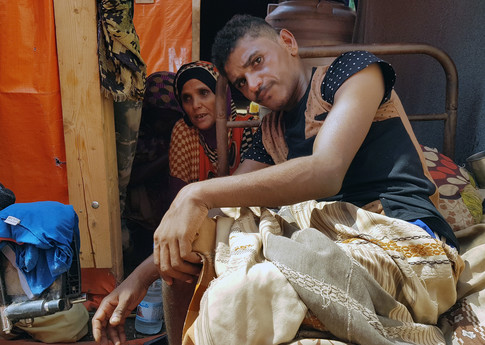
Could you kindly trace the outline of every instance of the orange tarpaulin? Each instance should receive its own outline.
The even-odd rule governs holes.
[[[0,182],[15,193],[18,202],[30,202],[44,200],[51,200],[67,203],[68,199],[64,141],[62,122],[61,102],[57,60],[53,5],[52,0],[24,0],[10,1],[2,0],[0,6],[0,20],[3,30],[0,45]]]
[[[191,61],[192,47],[192,0],[154,0],[154,3],[138,4],[135,1],[134,16],[134,25],[140,40],[141,51],[141,55],[147,65],[147,75],[157,71],[167,71],[176,72],[181,65]]]
[[[4,32],[0,47],[0,182],[15,193],[18,202],[29,202],[45,200],[52,200],[68,203],[67,179],[60,90],[58,72],[53,4],[52,0],[20,0],[14,1],[0,0],[0,19]],[[155,0],[153,4],[135,4],[135,27],[140,37],[141,53],[147,65],[149,74],[155,71],[162,70],[176,71],[181,64],[191,61],[192,41],[192,2],[188,0]]]

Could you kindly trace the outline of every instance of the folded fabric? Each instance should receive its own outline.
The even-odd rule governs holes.
[[[11,244],[10,243],[6,243],[6,245],[3,245],[0,250],[3,254],[9,261],[12,266],[13,267],[14,267],[18,275],[20,286],[21,286],[24,293],[29,299],[33,299],[34,297],[26,278],[24,272],[18,268],[17,263],[16,256]]]
[[[446,344],[443,334],[436,325],[439,315],[451,307],[457,299],[456,284],[464,265],[456,249],[432,237],[420,227],[404,221],[360,209],[351,204],[340,202],[319,203],[311,201],[280,208],[277,214],[264,208],[255,213],[241,207],[233,223],[228,221],[226,231],[222,231],[221,218],[217,219],[217,235],[214,267],[217,277],[210,283],[201,300],[198,316],[191,329],[187,330],[196,344],[255,344],[306,343],[321,338],[359,344]],[[317,318],[319,322],[313,330],[303,329],[309,318]]]
[[[216,246],[216,262],[215,269],[218,275],[210,284],[200,303],[200,314],[195,323],[195,344],[277,344],[284,343],[293,339],[301,324],[307,312],[307,308],[298,296],[296,292],[285,277],[274,264],[264,259],[260,252],[262,238],[252,216],[248,209],[243,209],[245,213],[231,226],[231,221],[223,223],[222,218],[218,219]]]
[[[38,295],[51,285],[58,276],[69,270],[75,253],[73,250],[79,251],[80,245],[78,222],[78,217],[72,206],[52,201],[42,201],[30,203],[19,203],[13,204],[0,211],[0,249],[8,242],[12,245],[15,253],[17,268],[22,271],[34,296]],[[73,249],[72,242],[75,244]]]

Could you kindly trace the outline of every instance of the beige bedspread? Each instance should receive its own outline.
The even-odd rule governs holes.
[[[282,208],[278,213],[265,209],[231,209],[228,217],[221,217],[216,220],[217,232],[211,230],[200,233],[198,245],[205,261],[203,273],[186,321],[185,344],[298,344],[352,343],[359,344],[444,344],[453,340],[453,327],[446,327],[446,316],[455,317],[446,311],[455,305],[457,297],[470,308],[483,297],[474,288],[483,289],[483,279],[477,258],[485,255],[464,255],[462,260],[457,251],[430,237],[420,228],[405,222],[362,210],[350,204],[306,202]],[[463,233],[460,238],[467,254],[478,245],[470,239],[482,229],[476,228]],[[463,270],[457,290],[455,284]],[[214,241],[216,249],[213,257]]]
[[[460,252],[465,264],[464,270],[460,277],[457,287],[458,297],[457,303],[447,312],[442,315],[439,321],[439,325],[445,335],[446,343],[450,345],[481,345],[485,344],[485,223],[481,223],[456,232],[459,241],[461,246]]]

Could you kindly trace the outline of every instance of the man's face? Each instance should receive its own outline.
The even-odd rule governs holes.
[[[266,36],[262,36],[255,38],[250,37],[247,35],[239,40],[234,50],[229,56],[226,62],[225,70],[229,80],[244,96],[250,100],[267,107],[272,110],[281,110],[291,108],[298,100],[295,94],[299,79],[300,71],[296,63],[295,58],[287,44],[281,38],[274,40]]]

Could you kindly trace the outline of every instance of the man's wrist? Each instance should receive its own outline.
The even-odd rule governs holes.
[[[181,192],[183,193],[183,198],[184,202],[189,202],[193,204],[207,209],[208,210],[214,207],[212,204],[211,194],[211,188],[209,184],[204,181],[193,183],[185,186]]]

